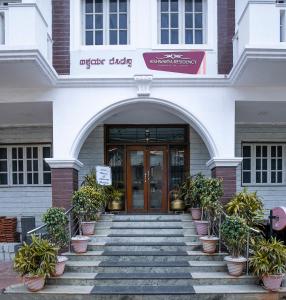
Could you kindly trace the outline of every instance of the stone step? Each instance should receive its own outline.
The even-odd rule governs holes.
[[[98,242],[90,242],[88,246],[89,251],[97,250],[120,251],[175,251],[182,250],[180,251],[195,250],[201,250],[201,242],[186,242],[188,243],[180,242],[160,242],[162,243],[154,242],[149,242],[126,243],[116,242],[112,243]]]
[[[186,228],[184,227],[191,228],[195,228],[194,222],[190,220],[191,221],[172,220],[174,221],[144,221],[140,220],[135,222],[123,221],[100,221],[96,223],[96,228],[108,228],[112,227],[119,228],[159,228],[180,227]]]
[[[190,214],[169,214],[161,215],[163,214],[157,215],[148,214],[128,215],[123,215],[117,214],[119,215],[107,216],[101,216],[100,221],[104,220],[121,221],[129,221],[131,222],[139,220],[142,221],[169,221],[178,220],[185,221],[192,220]]]
[[[270,293],[263,288],[257,285],[206,285],[202,286],[198,285],[190,286],[148,286],[89,286],[73,285],[69,286],[61,285],[47,285],[42,291],[35,293],[29,292],[21,283],[10,287],[5,291],[4,300],[14,300],[18,299],[25,300],[66,300],[70,299],[83,300],[117,300],[121,299],[130,300],[202,300],[273,300],[284,299],[286,296],[286,288],[282,288],[278,293]]]
[[[254,284],[258,281],[257,277],[249,276],[234,277],[222,272],[208,272],[192,273],[188,272],[182,273],[183,272],[159,273],[93,273],[71,273],[67,272],[60,277],[51,278],[48,280],[48,284],[59,285],[81,285],[110,286],[122,286],[127,285],[131,286],[142,285],[148,286],[153,285],[174,285],[172,286],[181,285],[206,285],[229,284],[233,285],[240,284]]]
[[[117,228],[113,227],[109,228],[103,228],[97,227],[95,230],[96,234],[101,235],[105,234],[110,235],[117,235],[117,234],[121,236],[126,235],[152,235],[154,234],[159,235],[170,234],[168,235],[185,234],[196,234],[196,229],[194,228],[171,227],[165,228],[158,228],[154,227],[146,228]]]

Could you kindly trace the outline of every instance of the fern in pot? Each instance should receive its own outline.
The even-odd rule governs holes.
[[[222,211],[222,206],[220,200],[221,196],[223,195],[222,180],[215,178],[208,178],[206,181],[206,189],[202,197],[202,206],[206,220],[207,224],[207,235],[200,237],[203,245],[203,251],[206,253],[213,253],[216,251],[217,243],[219,239],[216,235],[215,225],[219,218]]]
[[[286,272],[286,246],[281,242],[276,240],[276,238],[271,238],[270,240],[262,239],[255,245],[255,248],[249,260],[251,268],[254,274],[261,278],[266,289],[273,291],[277,291],[281,286],[282,281],[284,276]]]
[[[32,236],[32,242],[29,244],[24,243],[17,252],[15,256],[14,263],[14,270],[22,276],[24,284],[29,291],[35,292],[40,290],[44,287],[46,278],[51,276],[51,275],[55,270],[57,259],[57,253],[58,249],[51,243],[47,240],[34,236]]]
[[[68,227],[68,218],[63,208],[52,207],[47,210],[42,219],[46,225],[48,236],[49,241],[57,247],[59,251],[65,247],[66,247],[69,241],[68,230],[67,225]],[[68,259],[67,257],[57,254],[57,262],[55,268],[55,272],[51,275],[55,277],[60,276],[64,273],[65,265]]]
[[[249,228],[247,225],[245,220],[239,217],[233,216],[227,216],[221,226],[221,234],[223,241],[231,255],[224,258],[227,263],[228,271],[230,275],[235,276],[240,276],[244,270],[245,264],[247,260],[242,254],[246,246],[247,236]]]

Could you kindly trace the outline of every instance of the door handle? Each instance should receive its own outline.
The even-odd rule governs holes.
[[[145,171],[144,176],[144,181],[146,184],[147,180],[147,173]]]

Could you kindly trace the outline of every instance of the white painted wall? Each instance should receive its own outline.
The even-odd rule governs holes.
[[[52,192],[50,186],[29,186],[1,187],[0,185],[0,215],[9,216],[18,216],[18,230],[20,230],[20,220],[21,216],[36,216],[36,226],[41,225],[41,216],[52,204]],[[0,127],[0,144],[3,145],[7,144],[34,143],[52,143],[52,127],[12,127],[6,128]]]
[[[286,142],[286,125],[258,125],[253,124],[249,125],[236,125],[236,155],[239,156],[241,155],[241,145],[242,141],[247,142]],[[279,206],[285,206],[286,200],[286,185],[278,186],[273,186],[247,186],[249,191],[257,191],[259,196],[262,197],[264,204],[266,209],[270,209]],[[241,165],[237,169],[237,191],[241,191],[243,188],[241,184]],[[284,172],[285,175],[285,169]]]

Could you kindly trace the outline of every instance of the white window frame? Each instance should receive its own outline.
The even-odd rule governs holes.
[[[8,170],[7,168],[8,174],[8,181],[7,185],[0,185],[0,189],[2,187],[19,187],[32,186],[34,187],[39,186],[51,186],[51,184],[44,184],[44,173],[50,173],[50,171],[44,171],[43,168],[44,165],[43,160],[44,160],[43,155],[43,148],[45,147],[49,147],[50,149],[51,155],[52,157],[52,148],[51,144],[11,144],[7,145],[0,145],[0,148],[4,148],[7,149],[7,158],[8,166],[7,164]],[[26,149],[28,148],[32,148],[37,146],[38,150],[38,169],[39,179],[37,184],[28,184],[27,181],[27,164]],[[23,148],[23,184],[14,184],[13,181],[13,165],[12,152],[12,148]]]
[[[280,42],[284,43],[285,41],[286,43],[286,11],[285,9],[281,9],[280,12],[280,22],[279,20],[280,27],[279,25]]]
[[[86,42],[86,21],[85,0],[82,0],[81,4],[82,10],[82,31],[81,29],[82,35],[82,43],[84,47],[101,47],[105,46],[116,47],[124,47],[130,45],[130,0],[127,0],[127,44],[118,44],[119,42],[119,28],[117,29],[118,33],[117,35],[118,39],[117,38],[118,43],[116,44],[110,44],[109,41],[109,32],[110,30],[109,25],[110,9],[109,11],[110,1],[108,0],[103,0],[103,14],[102,12],[103,18],[103,44],[95,45],[97,44],[87,45]],[[91,31],[93,32],[96,31],[94,27]],[[117,23],[119,26],[119,19],[118,17]],[[120,13],[118,9],[117,14],[118,16]]]
[[[241,152],[243,157],[243,147],[246,146],[250,146],[251,148],[251,171],[250,169],[251,175],[251,182],[249,183],[244,183],[243,180],[243,163],[242,161],[241,168],[241,185],[244,186],[282,186],[286,185],[286,178],[285,174],[286,168],[286,145],[285,143],[263,142],[243,142],[241,146]],[[267,146],[267,182],[265,183],[256,183],[256,146]],[[282,182],[280,183],[271,183],[271,147],[273,146],[282,146]]]
[[[202,10],[203,17],[202,24],[202,33],[203,35],[202,40],[203,40],[201,44],[191,43],[193,44],[186,44],[185,41],[185,0],[178,0],[178,20],[179,30],[178,44],[172,44],[170,43],[166,44],[162,44],[161,41],[161,0],[157,0],[157,20],[158,18],[157,27],[157,44],[161,46],[161,47],[170,46],[175,46],[182,45],[190,47],[197,46],[197,47],[204,46],[207,44],[208,40],[207,34],[208,30],[208,1],[206,0],[202,0],[203,9]],[[193,18],[193,25],[195,21],[195,18]],[[195,11],[194,10],[193,15],[195,15]],[[195,32],[195,30],[193,27],[193,32]]]

